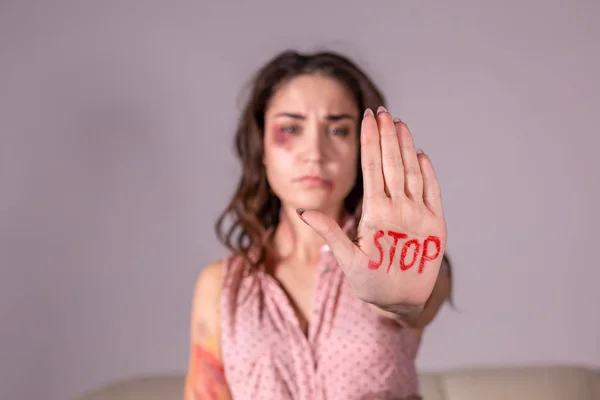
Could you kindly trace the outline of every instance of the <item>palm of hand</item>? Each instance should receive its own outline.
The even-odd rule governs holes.
[[[417,155],[411,134],[406,125],[399,121],[394,122],[385,109],[380,108],[376,118],[370,110],[365,111],[361,131],[361,153],[364,188],[362,217],[358,229],[358,241],[355,245],[341,230],[337,223],[327,216],[316,211],[306,211],[302,218],[325,239],[358,297],[362,300],[384,308],[390,308],[397,305],[423,305],[430,295],[439,272],[446,243],[446,225],[443,213],[439,183],[429,158],[423,153]]]

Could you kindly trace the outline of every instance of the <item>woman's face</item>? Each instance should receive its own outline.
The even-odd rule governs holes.
[[[334,79],[315,74],[296,77],[285,84],[271,98],[265,117],[264,152],[264,162],[269,183],[273,191],[281,200],[284,207],[315,209],[326,212],[338,209],[355,184],[358,158],[358,146],[357,131],[359,111],[350,92]]]

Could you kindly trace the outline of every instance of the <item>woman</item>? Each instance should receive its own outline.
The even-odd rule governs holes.
[[[447,238],[439,185],[429,158],[420,150],[415,150],[409,128],[386,111],[382,94],[371,80],[347,58],[335,53],[300,54],[289,50],[269,61],[256,75],[236,133],[236,151],[244,168],[235,195],[215,226],[220,239],[232,251],[229,257],[206,266],[197,279],[191,317],[191,350],[184,399],[418,399],[418,385],[414,362],[423,329],[432,321],[445,300],[450,298],[451,280],[449,264],[444,253]]]

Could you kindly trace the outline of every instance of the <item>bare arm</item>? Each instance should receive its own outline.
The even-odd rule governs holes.
[[[220,319],[219,300],[223,277],[223,270],[221,262],[216,262],[205,267],[200,274],[196,283],[193,300],[191,316],[191,330],[189,362],[184,391],[184,400],[230,400],[231,396],[225,379],[221,354]]]
[[[446,268],[442,268],[440,271],[433,290],[432,293],[425,304],[421,312],[415,318],[407,320],[408,325],[420,334],[421,334],[425,327],[430,324],[437,315],[443,304],[450,296],[450,279],[448,271]]]
[[[438,313],[444,302],[449,298],[450,292],[450,277],[447,267],[446,269],[443,263],[433,290],[430,296],[424,305],[420,306],[408,307],[404,310],[395,310],[395,313],[382,310],[376,306],[372,306],[377,314],[386,318],[395,319],[401,324],[413,329],[417,335],[421,335],[425,327],[431,323]]]

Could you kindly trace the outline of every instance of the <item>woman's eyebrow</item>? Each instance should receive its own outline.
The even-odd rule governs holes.
[[[341,114],[329,114],[324,118],[330,121],[337,121],[345,119],[355,120],[356,118],[355,116],[350,114],[343,113]],[[307,118],[303,115],[297,113],[293,113],[284,112],[276,114],[277,117],[287,117],[289,118],[303,120]]]

